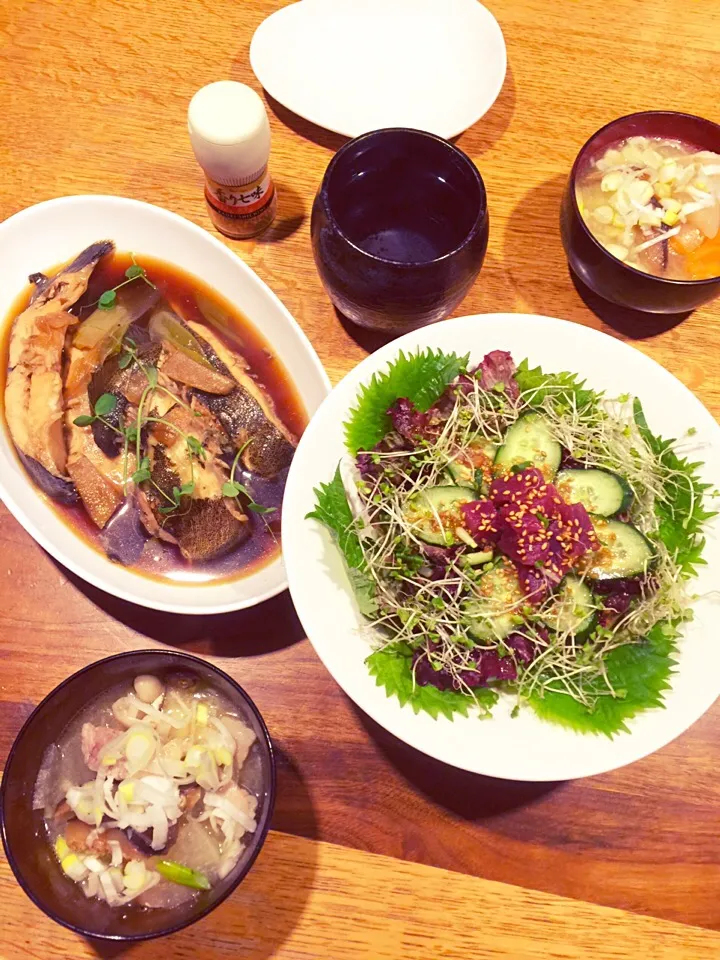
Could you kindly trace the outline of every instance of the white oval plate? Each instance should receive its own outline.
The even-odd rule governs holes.
[[[75,196],[48,201],[26,209],[0,224],[0,257],[3,266],[0,290],[0,323],[8,324],[11,304],[27,284],[29,274],[68,260],[95,240],[113,239],[118,250],[155,256],[201,278],[242,311],[270,343],[294,383],[310,417],[329,391],[329,382],[315,351],[288,311],[259,277],[223,244],[196,225],[161,208],[135,200],[106,196]],[[15,454],[5,428],[0,429],[0,496],[14,516],[45,550],[83,579],[115,596],[155,609],[188,614],[218,613],[245,608],[281,592],[286,586],[285,568],[280,557],[247,577],[219,584],[187,585],[158,582],[113,563],[74,534],[30,483]]]
[[[319,409],[300,443],[288,478],[283,511],[283,546],[291,594],[305,631],[326,667],[348,696],[381,726],[420,751],[460,768],[498,778],[531,781],[552,781],[582,777],[617,768],[653,752],[679,735],[708,709],[720,692],[720,646],[717,642],[717,604],[706,598],[695,603],[695,617],[681,641],[678,671],[665,698],[666,709],[649,710],[630,722],[631,733],[613,738],[579,734],[539,720],[529,708],[511,719],[512,698],[501,699],[491,720],[458,717],[453,721],[414,713],[375,685],[363,662],[371,650],[367,626],[358,611],[339,549],[319,521],[304,519],[314,505],[313,487],[330,480],[345,449],[342,424],[355,403],[359,387],[396,357],[399,351],[430,347],[470,354],[474,363],[492,349],[510,350],[517,362],[524,358],[550,372],[569,370],[580,374],[592,387],[616,396],[629,391],[641,398],[651,429],[667,437],[682,437],[690,426],[698,430],[692,441],[692,460],[705,460],[703,474],[710,483],[720,477],[720,428],[693,394],[662,367],[638,351],[609,336],[570,322],[532,315],[490,314],[454,319],[410,333],[369,356],[337,386]],[[705,553],[707,563],[692,588],[704,595],[717,586],[720,563],[719,523],[712,524]]]
[[[351,138],[382,127],[403,126],[429,131],[446,138],[454,137],[480,119],[491,107],[503,86],[506,70],[506,49],[501,29],[492,14],[476,0],[300,0],[273,13],[256,30],[249,49],[252,69],[267,92],[291,111],[316,124]]]

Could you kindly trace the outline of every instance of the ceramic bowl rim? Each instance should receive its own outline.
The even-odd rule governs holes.
[[[0,788],[0,836],[5,854],[16,881],[32,902],[51,920],[81,936],[93,939],[117,942],[140,942],[170,935],[187,927],[208,915],[234,892],[250,871],[267,837],[275,805],[277,785],[276,758],[271,738],[263,717],[254,701],[243,687],[225,671],[208,660],[181,651],[148,648],[140,650],[131,650],[99,659],[87,664],[60,682],[36,705],[15,736],[6,760]],[[7,835],[5,813],[6,786],[13,759],[28,728],[40,712],[47,707],[59,692],[77,680],[90,670],[113,661],[148,655],[159,656],[187,662],[190,670],[196,663],[219,675],[233,687],[257,721],[268,749],[269,761],[269,780],[267,786],[267,814],[264,825],[259,830],[255,848],[226,890],[196,915],[155,932],[140,934],[124,934],[91,932],[59,917],[51,907],[45,905],[26,882],[18,861],[11,849]]]
[[[615,265],[632,275],[645,278],[653,282],[683,289],[699,288],[720,282],[720,274],[714,277],[694,280],[681,280],[658,276],[638,269],[613,256],[597,239],[587,225],[581,214],[577,203],[576,182],[579,168],[596,139],[602,134],[617,125],[621,125],[631,120],[648,117],[682,117],[698,121],[707,126],[715,128],[720,136],[720,124],[702,117],[682,111],[664,110],[649,110],[631,113],[610,121],[594,132],[585,142],[578,152],[572,166],[568,183],[572,210],[584,233],[601,253]]]
[[[363,257],[394,268],[420,269],[436,267],[456,256],[474,240],[488,221],[487,191],[481,174],[473,160],[455,144],[434,133],[411,127],[384,127],[361,134],[345,143],[335,154],[326,168],[319,191],[326,216],[342,239]],[[430,260],[410,261],[400,261],[379,256],[364,249],[354,242],[341,227],[332,209],[329,197],[329,182],[340,160],[363,141],[394,134],[408,134],[437,142],[460,160],[468,169],[479,190],[478,212],[472,225],[460,243],[447,252]]]

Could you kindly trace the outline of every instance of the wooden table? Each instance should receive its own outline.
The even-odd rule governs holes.
[[[204,921],[164,944],[150,943],[127,950],[134,957],[318,958],[379,960],[495,957],[696,958],[720,956],[720,849],[719,706],[658,754],[623,770],[584,781],[540,785],[498,782],[442,767],[388,736],[352,705],[330,679],[303,635],[287,593],[254,611],[215,618],[176,618],[135,608],[87,586],[51,560],[2,508],[0,518],[0,752],[2,758],[31,707],[68,674],[102,655],[170,643],[211,658],[245,685],[268,721],[279,751],[279,795],[272,833],[256,867],[234,897]],[[573,156],[589,134],[613,117],[646,108],[685,109],[720,121],[716,83],[720,33],[717,5],[709,0],[490,0],[508,42],[509,70],[502,94],[488,115],[458,140],[486,178],[491,212],[491,243],[481,277],[456,314],[501,310],[542,312],[586,324],[627,340],[671,370],[717,414],[720,410],[720,381],[713,362],[720,354],[720,307],[706,307],[682,322],[636,318],[576,290],[568,275],[558,232],[558,202]],[[2,7],[2,73],[0,77],[0,216],[50,197],[88,192],[127,195],[168,207],[212,231],[185,128],[186,104],[198,86],[227,76],[257,85],[247,62],[254,28],[279,4],[270,0],[71,0],[7,0]],[[279,216],[271,231],[255,242],[228,243],[276,291],[305,329],[334,381],[379,343],[377,338],[341,324],[322,290],[309,253],[309,211],[322,172],[343,138],[314,127],[269,100],[273,138],[272,168],[280,198]],[[0,959],[111,956],[123,951],[85,942],[49,922],[21,893],[3,860],[0,869]]]

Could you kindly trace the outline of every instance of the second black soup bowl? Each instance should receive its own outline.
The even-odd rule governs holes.
[[[473,162],[454,145],[433,134],[407,128],[390,128],[367,133],[345,144],[330,162],[313,206],[311,230],[316,267],[332,301],[341,313],[361,326],[398,333],[447,317],[468,291],[482,266],[487,247],[489,226],[485,186]]]
[[[561,236],[571,270],[584,284],[601,297],[617,305],[652,314],[674,314],[692,310],[720,295],[720,277],[697,280],[675,280],[650,274],[634,268],[613,256],[595,237],[581,215],[577,199],[577,182],[595,160],[609,148],[631,137],[640,135],[648,138],[678,139],[701,150],[720,152],[720,125],[696,116],[672,111],[646,111],[618,118],[597,131],[581,148],[572,168],[561,205]]]
[[[36,707],[17,736],[6,763],[0,791],[0,829],[5,852],[17,880],[32,901],[52,919],[83,936],[125,942],[143,940],[168,934],[179,930],[206,915],[235,890],[252,866],[268,833],[275,798],[275,767],[271,741],[261,715],[248,695],[232,678],[207,661],[175,651],[148,650],[123,653],[93,663],[63,681]],[[159,675],[182,672],[206,684],[229,701],[235,712],[256,734],[256,742],[243,769],[243,784],[258,797],[257,830],[247,836],[247,843],[235,870],[190,904],[168,909],[134,909],[112,907],[98,898],[86,899],[81,887],[65,877],[45,832],[42,809],[34,809],[33,796],[38,775],[46,749],[60,737],[65,727],[88,703],[118,682],[131,683],[136,675],[148,673]]]

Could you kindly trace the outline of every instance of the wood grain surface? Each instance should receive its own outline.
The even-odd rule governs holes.
[[[238,891],[205,920],[167,939],[130,946],[84,940],[40,915],[29,927],[19,908],[21,897],[5,862],[0,863],[0,897],[10,907],[0,943],[0,960],[90,960],[120,957],[136,960],[170,956],[175,960],[270,960],[517,960],[624,960],[699,960],[720,955],[720,933],[547,895],[495,882],[272,832],[256,865]]]
[[[397,742],[355,709],[332,682],[304,637],[287,594],[244,614],[185,620],[139,610],[85,585],[51,560],[2,508],[0,521],[0,758],[32,706],[70,672],[93,660],[122,650],[169,644],[210,657],[245,685],[258,704],[280,748],[280,790],[274,825],[278,830],[676,921],[719,928],[720,835],[718,829],[720,748],[717,706],[677,742],[629,768],[581,782],[539,785],[498,782],[445,768]],[[684,318],[645,318],[611,307],[572,284],[557,231],[559,199],[574,155],[590,133],[612,118],[639,109],[672,107],[720,120],[716,80],[720,34],[720,7],[710,0],[488,0],[508,43],[509,71],[503,91],[490,113],[458,140],[483,173],[489,195],[491,234],[487,260],[478,281],[455,315],[492,311],[529,311],[563,317],[622,337],[669,369],[719,415],[720,382],[714,361],[720,351],[720,307],[713,305]],[[269,0],[85,0],[7,0],[0,8],[0,217],[53,196],[88,192],[122,194],[168,207],[213,232],[202,197],[202,177],[188,145],[184,114],[193,91],[209,81],[229,76],[258,86],[248,66],[248,46],[255,27],[280,4]],[[312,126],[268,99],[273,138],[272,169],[280,195],[279,217],[270,231],[254,242],[226,242],[275,290],[305,329],[334,381],[383,340],[344,324],[331,308],[315,272],[309,245],[309,212],[322,172],[343,138]],[[50,941],[52,931],[22,897],[12,900],[16,924],[32,920]],[[310,951],[277,956],[354,956]],[[260,861],[268,871],[273,844]]]

